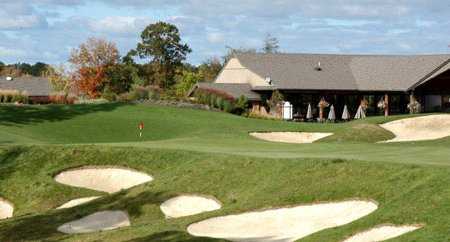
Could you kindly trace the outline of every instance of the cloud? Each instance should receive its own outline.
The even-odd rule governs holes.
[[[0,56],[3,61],[34,61],[63,62],[67,60],[70,49],[77,46],[89,37],[100,37],[116,42],[122,54],[135,47],[141,32],[148,24],[158,21],[165,21],[176,25],[180,30],[182,41],[186,42],[193,50],[188,60],[194,63],[199,63],[212,55],[219,56],[225,54],[226,50],[225,46],[260,49],[265,35],[270,33],[279,39],[282,52],[293,52],[405,54],[414,53],[446,53],[450,34],[450,3],[437,0],[365,0],[278,0],[274,1],[254,0],[219,0],[215,1],[193,0],[14,0],[0,0],[0,45],[8,56]],[[14,51],[20,56],[14,57]]]
[[[16,49],[11,49],[0,46],[0,57],[14,57],[12,58],[22,57],[26,56],[26,52],[22,50]]]
[[[153,22],[150,18],[143,18],[128,16],[109,16],[99,20],[89,20],[89,26],[92,31],[111,33],[122,34],[134,34],[136,35],[138,31],[142,31],[145,26]]]
[[[222,33],[214,32],[216,33],[208,33],[207,36],[207,40],[211,43],[215,43],[213,44],[219,43],[223,43],[225,38],[225,35]]]

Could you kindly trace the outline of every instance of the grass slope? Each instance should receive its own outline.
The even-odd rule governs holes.
[[[379,123],[406,117],[402,116],[368,118],[367,120],[336,124],[296,123],[250,119],[217,112],[142,105],[103,104],[99,105],[47,106],[0,106],[0,196],[15,203],[15,218],[0,221],[0,241],[217,241],[212,239],[192,237],[185,232],[186,225],[206,218],[258,209],[327,201],[339,201],[353,198],[374,199],[379,203],[379,209],[368,216],[347,225],[316,233],[300,241],[340,241],[355,233],[383,223],[407,224],[424,223],[426,227],[391,241],[450,241],[450,138],[433,141],[387,144],[376,144],[375,142],[392,138],[392,134],[379,127]],[[132,189],[109,195],[89,190],[64,186],[53,181],[53,176],[62,170],[83,165],[115,165],[129,167],[146,172],[156,178],[152,182]],[[97,211],[107,209],[125,209],[130,214],[133,226],[113,231],[81,235],[64,235],[56,231],[57,226]],[[199,215],[176,219],[165,219],[158,206],[167,199],[180,193],[198,193],[216,196],[224,205],[223,209]],[[315,144],[283,144],[256,140],[247,134],[252,131],[295,131],[332,132],[336,134]],[[58,211],[52,209],[71,199],[102,194],[103,198],[82,206]],[[137,125],[142,120],[146,124],[143,138],[137,138]]]
[[[339,201],[353,198],[374,199],[379,203],[379,209],[370,215],[345,226],[326,230],[308,237],[303,241],[338,241],[356,232],[384,223],[406,224],[417,223],[427,224],[424,228],[399,238],[395,241],[447,241],[450,222],[449,198],[450,170],[434,167],[335,160],[306,159],[302,160],[284,159],[278,160],[226,155],[212,155],[204,153],[133,148],[93,147],[56,147],[49,149],[42,147],[11,147],[2,149],[0,174],[0,194],[15,202],[17,211],[13,219],[0,222],[0,241],[41,240],[56,241],[204,241],[204,239],[190,237],[184,230],[188,224],[213,216],[237,213],[257,209],[327,201]],[[104,194],[82,189],[65,186],[54,182],[52,178],[59,170],[84,165],[113,165],[126,166],[146,172],[154,176],[153,182],[125,191],[111,195],[105,194],[104,198],[89,204],[62,211],[51,210],[68,200],[85,196]],[[124,209],[129,212],[133,226],[115,231],[71,236],[59,233],[54,229],[60,224],[100,210]],[[181,193],[196,193],[214,195],[224,204],[223,209],[199,215],[177,219],[165,219],[158,206],[167,199]]]
[[[370,118],[365,120],[334,124],[298,123],[254,119],[250,119],[219,112],[141,105],[104,104],[102,105],[42,106],[17,107],[13,106],[0,106],[0,144],[95,144],[119,146],[134,146],[218,153],[261,157],[284,158],[334,158],[385,161],[400,163],[446,165],[450,165],[450,138],[433,141],[391,144],[376,144],[374,143],[394,137],[391,133],[381,128],[377,124],[405,117],[406,116],[378,117]],[[293,131],[332,132],[336,135],[323,139],[318,143],[306,145],[276,143],[258,140],[247,135],[253,131]],[[141,121],[146,124],[142,139],[138,137],[137,124]]]

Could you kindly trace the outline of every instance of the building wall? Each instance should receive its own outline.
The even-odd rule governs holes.
[[[218,76],[215,82],[218,83],[247,83],[253,86],[268,86],[269,84],[265,81],[263,77],[261,77],[242,65],[237,58],[231,58],[227,63],[221,72]]]
[[[427,112],[439,111],[439,110],[442,105],[442,96],[440,95],[426,95],[425,98],[425,104],[424,111]]]

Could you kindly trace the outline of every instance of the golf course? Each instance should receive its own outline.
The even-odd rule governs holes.
[[[13,214],[0,220],[0,241],[199,241],[287,241],[334,242],[351,241],[352,236],[382,226],[416,226],[407,232],[389,240],[393,242],[450,242],[450,137],[418,141],[384,142],[395,138],[395,134],[380,126],[386,123],[425,115],[377,116],[355,121],[334,123],[292,122],[248,118],[223,112],[142,104],[105,103],[107,104],[0,106],[0,201],[5,200],[14,208]],[[324,214],[328,207],[348,216],[332,223],[317,222],[310,230],[300,233],[283,231],[278,225],[264,227],[261,217],[255,225],[248,222],[253,214],[276,211],[282,207],[288,216],[289,209],[307,210],[317,205]],[[268,141],[249,135],[255,132],[292,132],[327,133],[320,140],[306,144]],[[94,231],[84,228],[77,234],[76,221],[103,211],[115,212],[118,217],[117,228]],[[162,210],[177,214],[179,208],[171,208],[168,200],[183,196],[194,204],[204,202],[204,208],[191,208],[182,216],[165,214]],[[232,228],[234,216],[247,226],[259,228],[274,237],[243,237]],[[78,205],[55,209],[70,201],[82,198],[91,198]],[[175,199],[171,203],[182,207],[184,203]],[[142,122],[144,127],[140,138],[138,125]],[[205,231],[203,227],[228,231]],[[202,225],[209,220],[219,225]],[[232,221],[230,226],[221,226],[228,220]],[[90,174],[82,173],[83,168]],[[95,173],[95,168],[103,173]],[[241,214],[248,217],[237,218]]]

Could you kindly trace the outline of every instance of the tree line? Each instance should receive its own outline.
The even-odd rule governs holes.
[[[15,77],[25,75],[38,76],[42,76],[45,72],[49,66],[48,64],[41,62],[37,62],[34,64],[24,63],[6,64],[0,61],[0,76],[11,76]]]
[[[90,99],[105,98],[109,100],[146,98],[150,95],[154,95],[170,97],[183,97],[194,84],[201,81],[212,82],[221,70],[224,64],[234,53],[257,52],[257,49],[230,48],[227,54],[221,58],[214,57],[206,60],[197,67],[186,62],[187,56],[192,51],[188,44],[182,41],[179,30],[175,25],[164,22],[158,22],[149,25],[142,31],[139,42],[122,57],[119,52],[115,43],[104,39],[90,38],[72,51],[68,61],[72,66],[68,69],[65,65],[51,66],[40,62],[33,65],[22,63],[11,65],[0,64],[0,71],[12,72],[14,70],[21,74],[27,74],[35,76],[47,76],[56,91],[62,92],[67,97],[71,92]],[[261,51],[267,53],[278,53],[278,39],[267,34]]]

